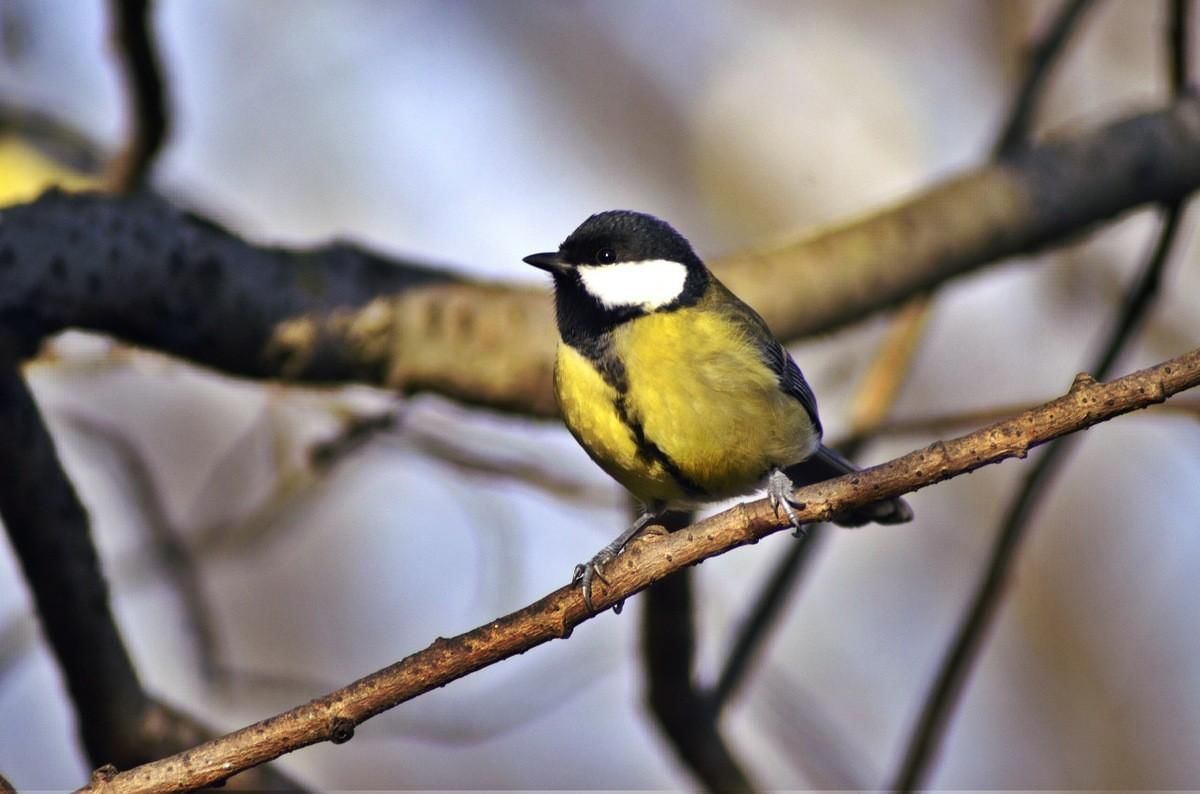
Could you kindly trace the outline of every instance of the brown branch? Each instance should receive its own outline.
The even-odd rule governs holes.
[[[1200,100],[1190,97],[1175,103],[1167,113],[1137,116],[1069,140],[1041,144],[932,187],[894,207],[757,255],[736,256],[718,263],[721,276],[732,289],[762,313],[780,337],[794,339],[861,320],[868,313],[894,305],[987,263],[1064,241],[1106,219],[1150,201],[1172,201],[1190,193],[1200,175]]]
[[[592,617],[577,588],[565,586],[521,610],[451,639],[440,638],[427,648],[328,695],[175,756],[93,782],[86,790],[110,793],[182,791],[216,783],[234,773],[321,741],[348,742],[358,724],[385,710],[483,668],[557,638],[566,638],[576,625]],[[1024,457],[1031,448],[1114,417],[1161,402],[1179,392],[1200,385],[1200,353],[1199,349],[1109,383],[1099,383],[1080,373],[1066,395],[1007,420],[954,439],[939,442],[864,471],[802,488],[795,493],[801,520],[821,522],[848,508],[898,496],[1009,458]],[[596,606],[603,610],[683,568],[790,527],[762,500],[733,508],[674,534],[652,535],[628,548],[607,574],[610,584],[594,594]]]
[[[109,167],[105,180],[109,189],[115,192],[129,192],[142,186],[148,179],[153,164],[169,133],[169,120],[167,92],[153,34],[153,1],[149,0],[110,0],[108,6],[112,29],[112,43],[117,52],[126,93],[127,117],[126,144]]]
[[[943,434],[959,428],[995,422],[1013,414],[1027,410],[1035,403],[1022,403],[911,417],[891,419],[886,421],[871,433],[871,437],[929,435]],[[1180,414],[1200,417],[1200,400],[1190,399],[1180,399],[1167,404],[1148,407],[1148,413]],[[835,448],[862,442],[863,436],[852,434],[835,442]]]

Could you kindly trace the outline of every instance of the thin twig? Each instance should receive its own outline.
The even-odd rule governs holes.
[[[97,439],[108,447],[114,455],[131,488],[131,505],[140,512],[151,537],[152,549],[178,591],[187,625],[195,645],[201,669],[206,678],[211,678],[217,668],[220,652],[213,612],[207,596],[196,560],[171,520],[146,458],[133,442],[122,434],[120,430],[99,418],[75,412],[59,413],[73,429]]]
[[[1093,0],[1066,0],[1044,36],[1037,41],[1024,60],[1024,74],[1003,128],[993,148],[993,156],[1000,158],[1029,145],[1030,129],[1046,85],[1048,76],[1070,39],[1078,22],[1093,4]]]
[[[1191,55],[1188,43],[1191,27],[1191,0],[1170,0],[1168,30],[1168,84],[1173,96],[1180,96],[1188,90],[1191,73],[1190,63]]]
[[[87,788],[96,792],[174,792],[212,785],[239,771],[320,741],[348,742],[358,724],[383,711],[485,667],[571,633],[575,625],[597,616],[588,610],[577,587],[565,586],[523,609],[454,638],[437,640],[424,650],[323,697],[180,754],[93,782]],[[844,510],[898,496],[1008,458],[1023,457],[1032,447],[1163,400],[1200,384],[1200,353],[1199,349],[1108,383],[1099,383],[1084,374],[1077,375],[1068,394],[1010,419],[955,439],[943,441],[858,473],[801,488],[793,496],[802,522],[824,521]],[[605,572],[609,582],[592,595],[601,611],[690,565],[791,527],[763,500],[737,506],[676,533],[649,536],[633,545]]]
[[[115,192],[129,192],[142,186],[147,180],[154,162],[169,133],[169,119],[167,93],[153,32],[153,0],[111,0],[108,4],[112,28],[112,41],[120,60],[122,80],[125,87],[127,112],[126,141],[122,150],[111,164],[106,179],[109,189]]]

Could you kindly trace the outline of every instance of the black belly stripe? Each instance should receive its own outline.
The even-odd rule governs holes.
[[[622,397],[628,390],[628,379],[623,363],[612,350],[612,341],[610,333],[575,341],[572,346],[586,358],[590,361],[605,382],[615,390]]]
[[[707,491],[685,475],[677,464],[656,444],[647,438],[641,424],[630,416],[626,403],[626,397],[629,386],[627,374],[623,363],[612,350],[610,333],[596,336],[572,340],[571,344],[594,365],[604,381],[616,391],[617,397],[614,401],[614,407],[620,419],[630,430],[634,437],[638,457],[649,463],[657,462],[687,495],[694,497],[707,497]]]
[[[658,462],[671,478],[672,477],[685,493],[693,497],[707,497],[707,491],[682,472],[679,466],[656,444],[647,438],[642,424],[629,416],[623,395],[615,401],[614,406],[621,420],[633,433],[639,457],[648,462]]]

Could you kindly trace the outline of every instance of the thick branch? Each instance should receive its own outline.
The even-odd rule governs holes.
[[[87,789],[100,793],[181,791],[213,784],[240,770],[321,741],[348,742],[356,725],[383,711],[489,665],[554,639],[567,637],[575,626],[591,617],[577,588],[566,586],[523,609],[451,639],[438,639],[429,647],[326,696],[183,753],[92,783]],[[1181,391],[1200,385],[1200,349],[1104,385],[1079,374],[1067,395],[971,434],[934,444],[879,466],[800,489],[795,493],[801,520],[822,521],[846,509],[903,494],[1006,459],[1025,456],[1029,448],[1128,412],[1161,402]],[[617,603],[682,568],[789,527],[763,500],[738,506],[678,532],[650,537],[631,546],[606,573],[610,585],[594,595],[599,610]]]
[[[683,569],[648,588],[643,601],[641,640],[646,678],[646,699],[665,736],[679,757],[693,773],[705,790],[722,794],[757,791],[721,734],[714,710],[696,682],[694,666],[696,651],[693,587],[690,569]]]
[[[68,327],[89,328],[239,375],[309,381],[365,381],[404,391],[433,390],[467,402],[547,416],[556,412],[549,382],[554,334],[551,305],[543,290],[461,281],[429,267],[391,262],[345,245],[295,252],[253,246],[156,198],[52,195],[0,213],[0,323],[39,337]],[[791,339],[847,324],[990,262],[1061,241],[1146,202],[1175,200],[1200,185],[1200,99],[1189,97],[1164,110],[1130,118],[1069,141],[1038,146],[933,187],[888,210],[775,249],[721,260],[713,266],[734,290],[763,313],[778,335]]]

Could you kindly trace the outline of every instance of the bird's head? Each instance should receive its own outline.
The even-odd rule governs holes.
[[[647,214],[624,210],[613,210],[592,215],[565,239],[557,251],[530,255],[523,261],[553,274],[561,310],[564,297],[570,301],[583,300],[593,303],[598,312],[614,320],[625,319],[640,314],[686,305],[697,300],[707,284],[708,272],[686,239],[666,222]]]

